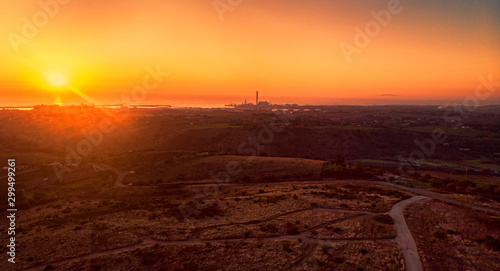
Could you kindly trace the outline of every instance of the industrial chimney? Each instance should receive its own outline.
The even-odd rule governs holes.
[[[259,98],[258,95],[259,97],[259,93],[257,90],[256,93],[256,105],[260,104],[259,103]]]

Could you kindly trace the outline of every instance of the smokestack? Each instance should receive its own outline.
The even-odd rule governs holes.
[[[256,91],[256,105],[260,104],[259,103],[259,98],[258,97],[259,93],[260,92]]]

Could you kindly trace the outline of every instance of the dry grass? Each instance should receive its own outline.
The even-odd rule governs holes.
[[[394,238],[396,234],[395,228],[392,219],[386,215],[378,215],[376,216],[366,216],[352,219],[329,225],[317,230],[315,234],[311,234],[310,236],[322,239],[361,239]]]
[[[461,207],[454,206],[435,201],[421,202],[410,205],[406,212],[408,225],[415,238],[425,269],[430,270],[496,270],[500,261],[500,217],[489,216],[488,214]]]
[[[197,157],[192,155],[174,159],[163,160],[163,162],[149,163],[136,169],[136,175],[129,175],[125,178],[124,183],[130,183],[142,185],[147,185],[160,179],[163,183],[194,182],[198,182],[203,180],[217,183],[226,182],[242,182],[246,183],[257,182],[267,182],[293,180],[310,180],[319,178],[319,173],[324,161],[296,158],[264,157],[255,157],[251,161],[251,157],[228,155],[220,156]],[[229,180],[226,179],[225,174],[230,178]],[[228,164],[230,168],[228,171]]]
[[[363,182],[334,181],[330,183],[299,182],[283,183],[221,186],[218,190],[210,190],[212,194],[203,194],[207,203],[202,206],[200,214],[184,219],[179,210],[180,204],[191,204],[194,208],[199,195],[196,191],[206,191],[199,185],[171,190],[159,187],[103,188],[103,179],[93,179],[69,184],[33,189],[32,193],[41,192],[55,201],[44,204],[35,204],[32,208],[19,211],[18,224],[21,228],[18,234],[19,263],[16,267],[38,266],[63,259],[135,244],[146,238],[163,241],[186,240],[192,238],[207,239],[230,238],[262,238],[273,236],[292,235],[296,240],[286,244],[286,250],[293,248],[293,253],[284,251],[282,247],[266,240],[254,242],[241,251],[242,246],[238,247],[231,245],[229,250],[224,247],[225,252],[235,256],[245,253],[254,255],[257,259],[266,253],[276,253],[268,265],[262,265],[263,270],[269,270],[273,266],[287,266],[307,249],[298,243],[296,235],[335,220],[360,214],[354,209],[369,210],[376,206],[383,206],[386,210],[393,203],[407,196],[406,194]],[[192,261],[201,266],[210,266],[209,258],[199,258],[195,255],[189,256],[183,254],[183,261],[173,259],[179,267]],[[213,248],[212,258],[218,263],[225,259]],[[119,267],[124,256],[109,256]],[[197,247],[185,247],[180,249],[198,251]],[[209,257],[209,250],[202,247],[202,251]],[[6,258],[4,246],[1,258]],[[249,265],[255,259],[248,259]],[[209,212],[207,207],[216,210]],[[327,211],[321,208],[334,208]],[[137,265],[142,266],[142,259]],[[256,249],[252,246],[262,246]]]
[[[133,266],[135,270],[169,270],[249,270],[250,266],[253,270],[277,270],[284,269],[299,258],[305,246],[298,242],[284,241],[286,242],[260,242],[256,243],[234,242],[225,244],[223,243],[208,243],[204,245],[182,246],[163,246],[159,245],[152,247],[119,254],[102,257],[91,260],[85,260],[62,266],[60,270],[65,270],[92,269],[98,267],[102,270],[125,270]]]
[[[363,241],[354,243],[344,242],[321,242],[314,250],[295,270],[360,270],[405,270],[403,258],[396,243],[385,241]]]

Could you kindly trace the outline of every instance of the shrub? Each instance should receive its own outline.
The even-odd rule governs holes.
[[[368,171],[363,171],[362,166],[363,165],[358,165],[358,168],[353,169],[349,169],[339,165],[328,164],[324,164],[320,171],[320,176],[325,178],[348,179],[356,178],[369,179],[373,177],[372,173]]]
[[[291,245],[289,241],[286,241],[282,243],[283,250],[287,252],[292,252]]]
[[[287,222],[287,224],[285,226],[286,230],[286,234],[291,235],[296,235],[300,233],[297,227],[293,224],[289,222]]]
[[[446,238],[446,234],[444,230],[442,229],[439,229],[435,230],[432,234],[433,237],[439,240],[442,240]]]
[[[476,242],[483,244],[489,248],[493,250],[500,251],[500,240],[497,239],[492,237],[493,236],[486,235],[486,236],[476,239]]]
[[[278,229],[274,224],[270,223],[264,226],[261,226],[260,229],[262,232],[267,232],[274,233],[278,232]]]
[[[354,170],[358,171],[362,171],[363,169],[363,164],[361,162],[357,161],[358,162],[355,162],[354,166]]]
[[[394,224],[394,222],[390,216],[388,215],[377,215],[371,218],[377,222],[384,224],[390,225]]]
[[[63,211],[62,209],[62,213],[66,213],[64,214],[69,213],[71,212],[71,208],[69,207],[65,208]]]

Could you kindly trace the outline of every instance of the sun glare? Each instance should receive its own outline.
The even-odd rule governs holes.
[[[56,87],[61,87],[67,85],[66,79],[61,74],[55,73],[53,73],[48,75],[48,82],[52,85]]]

